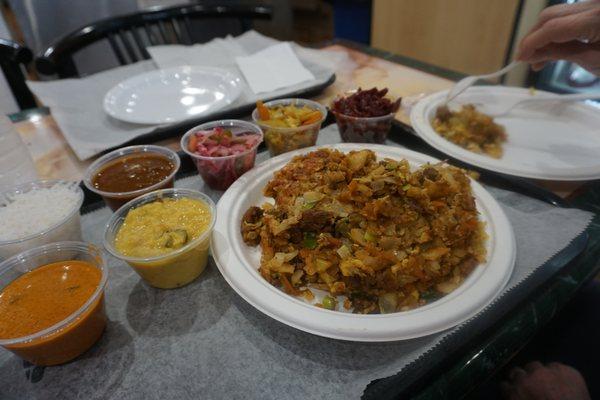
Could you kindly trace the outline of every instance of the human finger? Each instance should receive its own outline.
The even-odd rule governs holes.
[[[550,362],[547,366],[550,370],[554,371],[555,381],[561,381],[576,389],[580,396],[571,396],[571,398],[584,399],[589,399],[589,394],[585,380],[581,373],[577,370],[571,366],[556,362]]]
[[[531,69],[536,72],[540,71],[545,67],[546,63],[547,62],[538,62],[540,63],[535,63],[531,64]]]
[[[524,366],[524,370],[529,373],[531,373],[538,369],[544,368],[543,364],[541,362],[537,361],[534,361],[529,363]]]
[[[576,41],[570,41],[572,42],[558,43],[552,43],[536,50],[529,58],[529,62],[533,64],[535,63],[559,60],[564,59],[571,59],[582,53],[590,50],[591,46],[587,44]]]
[[[575,41],[572,42],[556,44],[556,43],[545,46],[534,53],[531,60],[532,69],[536,71],[542,68],[545,63],[549,61],[562,60],[570,61],[579,65],[589,71],[598,75],[600,71],[600,43],[587,44]]]
[[[527,376],[527,374],[524,369],[519,367],[514,367],[509,373],[509,379],[512,381],[517,381]]]
[[[590,0],[588,1],[579,2],[572,4],[568,4],[566,3],[554,5],[546,8],[541,11],[538,17],[538,20],[534,26],[530,29],[529,33],[530,33],[540,28],[543,24],[552,19],[574,14],[589,10],[600,6],[600,0]]]
[[[556,371],[559,372],[570,371],[568,372],[575,371],[573,372],[578,373],[576,370],[569,366],[558,362],[551,362],[547,364],[548,368]]]
[[[539,29],[549,20],[565,16],[584,12],[592,8],[600,7],[600,0],[589,0],[584,2],[579,2],[572,4],[559,4],[552,6],[546,8],[540,12],[537,22],[520,41],[516,58],[521,59],[523,55],[523,42],[533,33]]]
[[[517,58],[518,59],[529,62],[530,57],[539,49],[551,43],[561,43],[578,40],[584,38],[591,42],[597,41],[600,37],[600,32],[598,29],[600,18],[596,12],[585,12],[556,18],[546,22],[541,28],[524,38],[521,44]]]

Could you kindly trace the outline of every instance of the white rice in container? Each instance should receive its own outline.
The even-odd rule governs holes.
[[[21,252],[41,245],[61,241],[81,241],[81,230],[79,209],[83,201],[83,193],[76,183],[63,181],[38,181],[19,186],[13,190],[0,194],[0,260]]]

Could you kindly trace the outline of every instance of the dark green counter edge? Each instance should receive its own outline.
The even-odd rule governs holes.
[[[385,384],[377,389],[375,398],[412,398],[421,400],[434,399],[462,399],[497,372],[505,365],[545,326],[552,320],[585,283],[590,281],[598,273],[600,253],[600,184],[596,183],[585,193],[572,201],[572,206],[593,212],[595,216],[589,226],[572,243],[587,239],[587,245],[584,251],[518,307],[512,313],[489,329],[474,346],[442,373],[431,379],[399,393],[394,386]],[[550,260],[560,265],[560,257],[569,258],[568,247]]]
[[[588,235],[589,241],[586,249],[567,271],[563,271],[545,287],[531,297],[523,307],[517,308],[511,316],[496,327],[492,334],[486,337],[442,375],[427,384],[425,389],[411,397],[419,400],[434,399],[455,399],[464,397],[505,365],[545,326],[552,320],[584,284],[590,281],[599,272],[600,246],[600,184],[596,183],[585,193],[572,201],[572,206],[596,213],[594,218],[584,233]]]

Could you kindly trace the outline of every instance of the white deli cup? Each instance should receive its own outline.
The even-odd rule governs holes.
[[[0,207],[3,207],[15,201],[15,196],[35,190],[40,189],[48,189],[58,185],[62,185],[77,194],[77,201],[67,215],[50,226],[22,237],[5,240],[0,240],[0,260],[8,258],[25,250],[54,242],[67,241],[81,241],[80,208],[84,199],[84,193],[78,184],[74,182],[59,180],[42,180],[31,182],[17,186],[4,192],[0,193]]]

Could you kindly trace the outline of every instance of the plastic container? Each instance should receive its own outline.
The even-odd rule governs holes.
[[[80,208],[84,199],[84,194],[81,188],[77,183],[73,182],[58,180],[42,180],[22,184],[0,194],[0,207],[11,202],[14,195],[28,192],[32,190],[43,188],[50,188],[58,184],[64,184],[77,193],[79,198],[74,208],[65,218],[46,229],[37,233],[16,239],[0,241],[0,260],[8,258],[25,250],[31,249],[35,247],[50,243],[62,241],[80,241],[81,237]]]
[[[384,144],[386,140],[394,119],[394,113],[376,117],[354,117],[339,113],[332,110],[332,112],[335,117],[343,142],[362,143],[373,143]]]
[[[252,114],[253,121],[260,126],[263,131],[266,144],[271,156],[275,156],[287,152],[302,148],[315,146],[321,126],[327,115],[327,109],[319,103],[314,101],[296,98],[294,99],[283,99],[271,101],[264,104],[267,108],[278,106],[294,105],[301,107],[306,106],[312,109],[320,111],[322,115],[322,119],[312,124],[307,125],[294,128],[285,128],[273,127],[263,123],[259,118],[258,109],[255,109]]]
[[[216,190],[225,190],[236,180],[247,171],[254,167],[258,145],[262,142],[263,134],[260,128],[252,123],[240,120],[221,120],[202,124],[193,128],[186,132],[182,138],[180,143],[182,150],[192,158],[202,178],[209,187]],[[215,129],[217,127],[223,127],[231,131],[233,135],[238,135],[245,132],[251,132],[260,135],[260,139],[254,147],[244,152],[237,154],[228,156],[216,157],[202,156],[190,151],[188,147],[189,137],[199,131]]]
[[[19,135],[10,119],[4,116],[0,116],[0,192],[20,184],[38,179],[36,168],[29,151]]]
[[[86,187],[91,191],[101,196],[109,208],[114,211],[129,201],[144,194],[160,189],[173,188],[175,175],[179,169],[181,162],[177,153],[165,147],[152,145],[138,145],[121,148],[111,152],[101,157],[91,164],[86,171],[83,181]],[[97,189],[92,183],[93,177],[109,163],[113,162],[119,158],[140,153],[152,153],[164,156],[170,160],[174,165],[173,171],[163,180],[155,184],[142,189],[124,192],[108,192]]]
[[[211,234],[216,218],[216,207],[213,201],[203,193],[187,189],[164,189],[147,194],[131,201],[116,211],[107,223],[104,238],[104,246],[114,256],[126,262],[151,286],[166,289],[181,287],[195,280],[204,270],[206,266],[209,252]],[[114,246],[115,238],[129,211],[137,207],[165,198],[186,198],[199,199],[206,203],[210,208],[212,218],[206,231],[197,238],[171,253],[155,257],[144,258],[123,256]]]
[[[81,242],[59,242],[35,248],[24,252],[5,261],[0,264],[0,288],[4,288],[14,280],[27,272],[50,263],[71,260],[79,260],[87,262],[101,270],[102,274],[101,280],[97,288],[89,299],[77,310],[62,321],[39,332],[24,337],[0,340],[0,345],[24,359],[36,365],[55,365],[67,362],[77,357],[91,347],[101,336],[107,321],[104,304],[104,292],[107,280],[107,268],[104,263],[100,249],[93,245]]]

